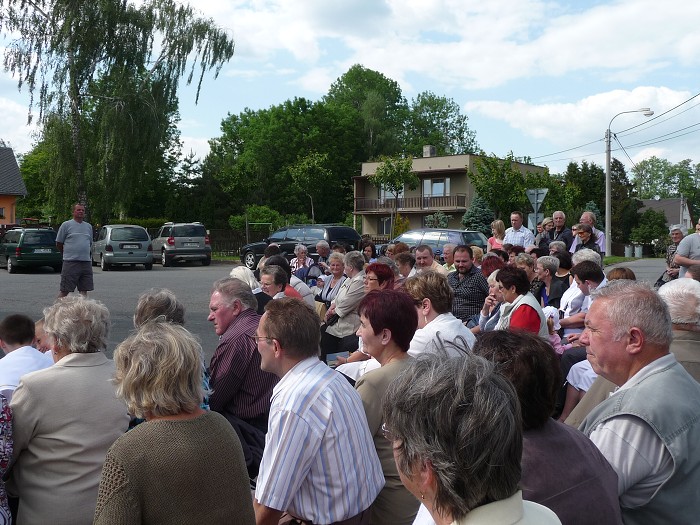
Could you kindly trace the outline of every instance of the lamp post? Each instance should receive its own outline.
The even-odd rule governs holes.
[[[605,236],[606,240],[605,247],[605,255],[611,255],[611,228],[612,216],[611,193],[611,133],[610,128],[612,123],[615,118],[623,114],[634,113],[643,113],[647,118],[655,113],[649,108],[639,108],[641,109],[620,112],[612,117],[607,128],[605,137],[606,141],[606,161],[605,184],[606,195],[605,198]]]

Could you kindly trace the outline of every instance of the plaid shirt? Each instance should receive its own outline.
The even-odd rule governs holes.
[[[452,308],[452,312],[454,316],[464,321],[479,313],[489,292],[489,287],[487,282],[480,269],[475,266],[473,266],[461,281],[459,271],[451,272],[448,276],[448,282],[454,293],[454,298]]]

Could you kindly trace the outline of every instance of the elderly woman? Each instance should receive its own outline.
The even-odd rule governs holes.
[[[370,430],[382,467],[386,483],[371,507],[370,524],[382,525],[389,523],[400,525],[410,525],[414,520],[419,504],[401,482],[393,457],[391,444],[382,435],[382,405],[384,393],[392,380],[405,370],[410,361],[407,351],[412,337],[417,327],[417,319],[416,310],[410,297],[400,290],[371,291],[360,303],[358,310],[360,314],[360,327],[357,332],[363,344],[363,351],[375,358],[382,367],[364,374],[355,385],[362,400]]]
[[[553,510],[564,523],[580,523],[584,515],[586,523],[621,524],[620,506],[617,494],[617,475],[596,446],[580,432],[552,419],[556,396],[561,380],[558,360],[549,344],[541,338],[523,332],[495,331],[480,337],[472,352],[498,364],[498,369],[514,386],[520,402],[523,424],[522,478],[520,484],[525,499],[540,503]]]
[[[159,320],[165,321],[177,324],[184,325],[184,320],[185,308],[172,291],[168,289],[161,289],[153,288],[140,295],[134,316],[134,326],[137,328],[150,321]]]
[[[376,262],[368,265],[365,269],[364,283],[365,293],[375,290],[393,289],[395,276],[393,270],[388,265]]]
[[[542,222],[542,232],[538,233],[534,241],[534,245],[540,248],[548,248],[551,241],[550,233],[554,228],[554,223],[552,217],[546,217]]]
[[[575,226],[576,230],[576,235],[578,235],[579,241],[574,251],[578,251],[582,249],[590,249],[599,253],[600,250],[597,244],[597,240],[598,238],[589,224],[582,223]]]
[[[297,244],[294,249],[295,258],[291,259],[290,264],[291,269],[292,273],[296,274],[300,271],[304,269],[309,268],[314,263],[313,259],[308,256],[308,250],[306,246],[302,244]]]
[[[488,251],[495,249],[501,249],[503,245],[503,242],[505,234],[505,226],[502,220],[494,220],[491,224],[492,237],[489,238],[487,242],[488,246]]]
[[[539,303],[529,291],[530,285],[526,273],[522,269],[514,267],[505,267],[499,271],[496,278],[499,284],[499,289],[503,295],[504,302],[500,310],[500,318],[496,327],[497,330],[514,329],[521,329],[536,334],[548,340],[548,330],[545,316]]]
[[[463,355],[471,349],[475,341],[475,336],[461,321],[452,314],[452,303],[454,296],[445,276],[432,271],[427,271],[406,280],[404,289],[413,299],[418,316],[418,329],[412,339],[409,350],[409,354],[416,356],[423,353],[440,353],[445,352],[451,356]]]
[[[500,270],[496,269],[488,276],[487,281],[489,288],[489,294],[485,299],[483,307],[478,316],[477,324],[469,329],[475,334],[495,330],[500,316],[500,307],[504,300],[497,281],[497,275]]]
[[[536,258],[527,253],[520,253],[515,257],[514,264],[516,267],[525,271],[528,280],[530,284],[530,291],[535,298],[539,301],[541,297],[542,291],[544,284],[538,277],[535,265]]]
[[[260,316],[264,313],[264,307],[272,298],[271,296],[262,291],[261,287],[255,277],[254,273],[246,267],[241,265],[233,268],[230,273],[230,277],[237,279],[247,284],[251,289],[257,301],[257,312]]]
[[[561,297],[567,288],[561,280],[555,278],[559,265],[559,259],[552,256],[545,256],[537,259],[535,264],[536,268],[536,273],[538,280],[544,283],[540,293],[540,299],[542,307],[552,306],[558,309],[560,304]]]
[[[522,444],[521,415],[516,393],[509,381],[496,372],[494,364],[482,358],[470,354],[457,358],[426,356],[416,360],[388,386],[383,411],[386,437],[391,441],[398,470],[404,485],[421,502],[436,524],[499,523],[514,523],[547,525],[561,523],[552,511],[536,503],[523,501],[520,489]]]
[[[344,272],[344,255],[334,252],[329,255],[327,264],[329,268],[330,275],[326,276],[317,283],[320,290],[315,296],[315,301],[324,305],[322,312],[322,320],[325,319],[325,313],[337,295],[343,283],[346,279]]]
[[[149,323],[118,346],[114,355],[116,367],[115,380],[117,395],[126,402],[129,411],[147,421],[116,440],[109,450],[102,471],[94,524],[133,523],[255,523],[247,471],[240,442],[236,433],[226,419],[218,413],[204,411],[198,406],[202,396],[202,350],[195,338],[181,326],[168,323]]]
[[[52,351],[55,363],[52,367],[23,376],[11,402],[14,420],[14,447],[10,492],[19,496],[18,523],[82,524],[92,522],[96,504],[100,475],[107,451],[114,441],[126,431],[129,421],[126,405],[116,397],[111,381],[115,365],[102,353],[106,346],[109,326],[109,312],[103,304],[80,296],[65,298],[44,310],[44,330],[52,341]]]
[[[391,243],[386,246],[385,252],[385,256],[388,257],[393,260],[395,256],[395,248],[396,248],[395,244]]]
[[[322,332],[321,343],[321,357],[325,362],[328,355],[341,352],[354,352],[358,347],[358,338],[355,333],[359,326],[359,316],[357,312],[357,307],[365,294],[364,283],[365,274],[364,270],[365,260],[363,255],[358,251],[351,251],[345,255],[344,261],[345,267],[345,273],[348,278],[342,285],[326,314],[326,329]]]

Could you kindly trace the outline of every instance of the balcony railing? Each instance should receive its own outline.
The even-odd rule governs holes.
[[[449,196],[403,197],[397,199],[355,198],[355,211],[391,211],[394,207],[395,200],[398,200],[398,211],[443,210],[466,210],[467,206],[467,198],[466,194],[454,194]]]

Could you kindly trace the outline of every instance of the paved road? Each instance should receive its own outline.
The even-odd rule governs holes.
[[[666,267],[665,258],[655,258],[651,259],[638,259],[614,265],[605,266],[605,271],[606,273],[611,269],[615,267],[627,267],[633,270],[638,281],[646,281],[652,284],[658,279]]]
[[[125,339],[133,328],[133,314],[138,297],[143,291],[155,287],[171,289],[186,307],[186,327],[199,337],[208,363],[218,341],[211,324],[207,321],[209,298],[212,283],[218,279],[227,276],[232,265],[213,264],[207,268],[195,263],[166,268],[155,264],[152,271],[145,271],[140,266],[135,269],[128,267],[111,269],[104,273],[98,268],[94,269],[95,290],[90,296],[103,302],[110,309],[112,324],[107,352],[110,356],[118,343]],[[55,274],[49,267],[9,275],[5,269],[0,269],[0,320],[11,313],[23,313],[34,319],[42,317],[43,308],[53,303],[59,291],[60,274]]]

